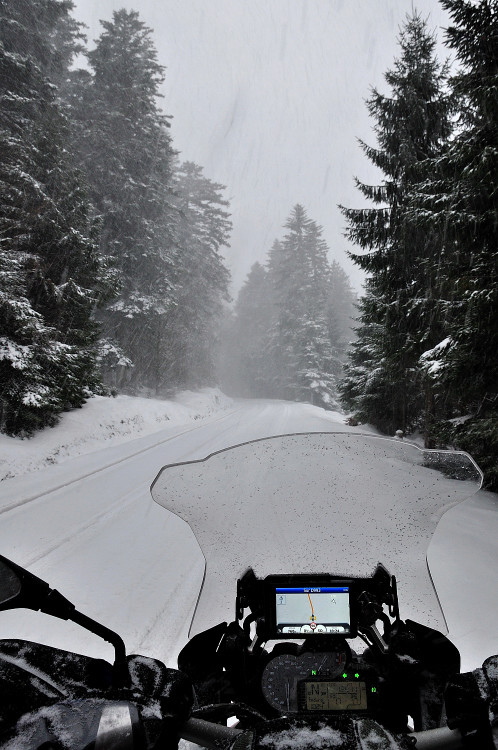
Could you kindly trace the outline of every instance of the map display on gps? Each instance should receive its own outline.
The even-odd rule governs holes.
[[[286,634],[329,634],[348,635],[350,631],[349,587],[317,587],[300,587],[276,588],[276,627],[277,633]]]

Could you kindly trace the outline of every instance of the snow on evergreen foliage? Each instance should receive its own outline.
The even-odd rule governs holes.
[[[191,161],[176,165],[173,177],[172,188],[174,195],[174,205],[178,213],[174,236],[178,252],[175,270],[175,305],[169,313],[162,343],[164,364],[162,388],[182,387],[193,388],[214,383],[218,337],[224,302],[229,302],[228,287],[230,276],[221,253],[222,247],[228,247],[232,225],[227,208],[229,203],[223,196],[224,186],[213,182],[205,176],[201,167]]]
[[[202,167],[189,163],[178,166],[168,129],[168,118],[159,107],[159,88],[164,78],[164,68],[159,64],[149,29],[134,11],[121,10],[113,14],[112,21],[102,21],[103,31],[94,50],[88,54],[92,73],[78,72],[66,96],[75,121],[75,142],[92,201],[101,223],[100,251],[112,257],[120,284],[119,295],[99,316],[103,326],[104,338],[100,360],[108,383],[129,391],[167,392],[178,387],[194,387],[213,383],[215,341],[222,302],[226,297],[229,275],[220,254],[220,248],[227,245],[231,226],[221,187],[202,175]]]
[[[268,328],[273,311],[267,271],[260,263],[255,263],[251,268],[245,283],[239,291],[233,313],[226,319],[223,334],[222,360],[220,370],[222,374],[223,386],[227,391],[245,397],[261,396],[266,395],[268,362],[269,360],[266,345]]]
[[[275,301],[275,313],[271,328],[268,351],[273,367],[271,387],[279,396],[337,409],[335,390],[339,360],[330,340],[327,323],[329,268],[327,257],[327,247],[320,227],[308,217],[303,207],[297,203],[285,225],[288,231],[280,243],[274,245],[269,255],[269,277]]]
[[[413,200],[414,217],[427,231],[438,232],[442,238],[441,266],[443,270],[441,286],[445,306],[451,311],[446,320],[439,346],[429,361],[426,353],[422,364],[431,363],[428,371],[436,400],[444,406],[433,429],[435,439],[452,443],[471,452],[485,469],[487,485],[498,490],[498,325],[498,101],[498,6],[495,0],[482,0],[472,3],[467,0],[440,0],[451,16],[451,25],[446,32],[447,45],[457,54],[460,69],[451,81],[458,119],[456,133],[440,157],[426,162],[424,173],[425,178]]]
[[[495,323],[498,312],[498,226],[498,107],[496,93],[498,78],[498,6],[493,1],[483,0],[476,4],[465,2],[443,2],[452,17],[454,25],[447,30],[448,45],[458,54],[462,69],[452,80],[453,93],[458,103],[458,126],[456,134],[440,158],[427,163],[426,179],[419,188],[414,203],[414,215],[425,228],[438,230],[444,237],[444,262],[446,302],[452,305],[452,315],[447,328],[452,338],[452,346],[440,348],[440,360],[445,372],[445,383],[453,392],[465,393],[468,407],[471,401],[479,402],[485,394],[490,402],[497,398],[498,346],[498,331]],[[455,174],[459,178],[455,186]]]
[[[227,337],[232,367],[228,388],[243,395],[276,397],[309,402],[330,409],[337,409],[336,383],[341,371],[345,346],[349,338],[353,296],[347,277],[338,264],[330,264],[327,257],[328,249],[322,235],[322,229],[308,217],[303,206],[296,204],[285,226],[287,233],[281,240],[276,240],[269,253],[267,270],[255,263],[239,295],[233,318],[228,326]]]
[[[420,227],[409,211],[414,192],[421,181],[420,163],[439,156],[450,133],[450,101],[445,92],[446,69],[434,56],[435,39],[419,15],[413,14],[401,30],[399,41],[401,54],[385,77],[390,89],[389,96],[374,90],[366,104],[375,122],[376,147],[361,143],[366,156],[384,173],[382,185],[372,186],[356,181],[361,192],[375,205],[371,208],[359,209],[341,208],[348,222],[348,235],[365,253],[350,253],[353,260],[369,274],[365,296],[360,304],[357,332],[358,338],[352,349],[341,391],[344,403],[356,412],[359,418],[391,434],[398,429],[405,431],[418,425],[425,407],[429,419],[432,400],[429,383],[419,363],[420,355],[440,341],[442,328],[439,281],[434,260],[441,257],[441,239],[438,233]]]
[[[215,338],[223,300],[227,299],[228,274],[219,251],[227,243],[231,226],[221,186],[211,182],[195,164],[176,166],[168,119],[159,108],[157,97],[165,73],[157,58],[150,31],[134,11],[118,10],[104,26],[96,47],[88,56],[91,70],[72,69],[73,58],[84,49],[81,25],[71,17],[71,0],[7,0],[0,4],[1,146],[0,183],[0,430],[23,435],[56,421],[59,411],[80,406],[89,395],[101,389],[101,373],[112,386],[153,391],[212,383]]]
[[[68,122],[61,109],[49,74],[63,75],[65,65],[71,57],[68,46],[66,57],[59,55],[51,40],[57,26],[67,18],[71,3],[46,0],[3,2],[0,7],[0,66],[2,121],[0,132],[1,163],[0,176],[0,430],[13,434],[29,434],[35,429],[54,422],[62,410],[81,405],[93,389],[100,388],[96,365],[96,344],[98,330],[92,320],[92,312],[112,290],[104,263],[99,257],[90,209],[68,150]]]
[[[471,452],[485,470],[487,487],[498,488],[498,326],[498,183],[498,6],[494,0],[440,0],[451,16],[451,27],[445,31],[447,44],[457,55],[459,66],[446,95],[445,70],[433,57],[433,41],[421,19],[415,16],[406,23],[400,38],[401,57],[386,77],[393,94],[388,98],[374,92],[367,105],[376,122],[378,148],[364,146],[365,153],[386,175],[383,184],[375,188],[358,183],[361,190],[378,208],[357,210],[343,209],[349,223],[349,235],[365,252],[351,257],[370,274],[361,303],[357,340],[352,348],[341,390],[344,402],[361,418],[391,433],[396,429],[422,428],[428,445],[456,446]]]
[[[100,252],[112,257],[120,282],[119,296],[100,315],[105,337],[123,352],[117,362],[131,361],[134,368],[114,367],[116,358],[103,360],[105,376],[113,385],[156,386],[161,368],[158,347],[167,316],[176,303],[173,280],[177,251],[174,241],[175,218],[170,187],[172,172],[173,149],[168,131],[168,118],[158,108],[159,87],[164,79],[164,68],[159,64],[149,28],[140,20],[137,12],[124,10],[114,12],[112,21],[102,21],[103,31],[94,50],[87,54],[92,73],[75,76],[70,94],[70,104],[75,122],[75,143],[89,188],[89,194],[101,223]]]

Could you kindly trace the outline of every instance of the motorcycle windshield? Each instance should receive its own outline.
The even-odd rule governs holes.
[[[414,619],[446,633],[446,626],[426,563],[426,550],[439,520],[446,510],[474,494],[481,487],[482,473],[467,453],[425,450],[404,441],[357,434],[331,433],[310,433],[278,436],[244,443],[215,453],[200,460],[163,467],[152,487],[153,500],[189,523],[205,557],[205,576],[190,631],[190,637],[224,620],[233,621],[237,579],[251,566],[259,578],[271,574],[327,573],[345,577],[369,577],[379,561],[397,578],[401,617]]]

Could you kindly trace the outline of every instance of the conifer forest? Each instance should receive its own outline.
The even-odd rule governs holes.
[[[253,264],[241,289],[233,290],[225,253],[231,245],[230,187],[214,182],[201,165],[181,157],[171,136],[171,115],[159,91],[168,72],[157,54],[153,33],[137,11],[122,9],[101,21],[100,37],[90,47],[71,0],[0,0],[0,432],[25,437],[57,422],[62,412],[82,406],[90,396],[123,393],[165,397],[181,390],[218,385],[231,396],[296,400],[344,413],[351,423],[372,425],[385,434],[421,434],[426,446],[466,449],[485,471],[488,489],[498,489],[498,0],[438,0],[451,19],[448,28],[435,30],[415,7],[399,30],[396,53],[380,91],[373,87],[364,103],[372,125],[372,139],[357,146],[380,175],[377,185],[366,184],[352,175],[363,207],[330,205],[330,213],[341,212],[348,256],[366,277],[361,292],[356,292],[296,185],[296,201],[280,219],[281,234],[260,251],[266,260]],[[443,39],[451,64],[437,49],[436,34]]]

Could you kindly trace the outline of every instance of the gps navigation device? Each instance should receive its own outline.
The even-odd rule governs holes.
[[[277,635],[310,635],[315,634],[338,635],[346,636],[350,635],[350,619],[349,586],[314,586],[275,587],[275,622]]]
[[[355,637],[357,633],[357,625],[354,610],[354,598],[355,581],[324,575],[271,575],[264,578],[265,622],[266,637],[273,639],[292,638],[299,639],[311,636],[336,636],[348,638]]]

